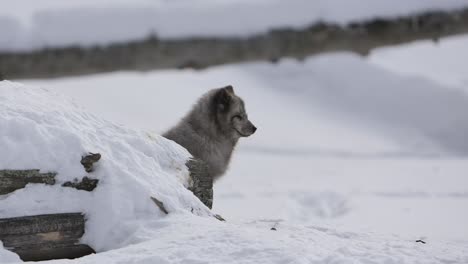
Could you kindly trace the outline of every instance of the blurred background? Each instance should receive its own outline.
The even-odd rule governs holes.
[[[68,95],[91,112],[129,127],[161,133],[176,123],[190,108],[197,98],[207,90],[231,84],[245,102],[250,119],[259,128],[256,134],[240,142],[227,175],[215,184],[214,211],[231,221],[253,221],[279,224],[287,222],[305,225],[336,226],[352,231],[365,231],[403,235],[418,239],[468,242],[468,94],[468,0],[289,0],[171,0],[69,0],[3,1],[0,10],[0,79],[16,81],[50,89]]]

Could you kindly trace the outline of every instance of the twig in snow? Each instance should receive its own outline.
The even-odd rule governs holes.
[[[157,199],[153,197],[150,197],[153,202],[158,206],[160,210],[166,214],[168,214],[168,212],[164,206],[163,202],[162,202]]]

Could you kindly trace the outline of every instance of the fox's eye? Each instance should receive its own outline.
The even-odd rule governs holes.
[[[244,118],[240,115],[237,115],[233,116],[233,119],[237,118],[237,119],[241,120]]]

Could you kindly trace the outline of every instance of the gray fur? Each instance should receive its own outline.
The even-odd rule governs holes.
[[[211,90],[202,96],[187,115],[173,128],[163,134],[163,136],[176,142],[187,149],[195,158],[204,161],[207,165],[208,169],[207,173],[215,180],[224,174],[228,166],[233,151],[240,137],[247,137],[253,134],[257,129],[248,119],[243,100],[235,94],[232,86],[225,87]]]

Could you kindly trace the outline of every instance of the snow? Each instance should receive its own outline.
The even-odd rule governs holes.
[[[420,76],[452,88],[456,88],[468,93],[468,65],[463,57],[468,55],[468,38],[465,34],[441,39],[439,42],[427,41],[419,41],[405,45],[379,48],[372,51],[369,58],[371,62],[393,72],[403,75],[410,76]]]
[[[275,264],[294,263],[302,264],[319,263],[421,263],[464,263],[468,260],[466,249],[458,245],[439,243],[425,244],[415,243],[413,239],[372,234],[362,234],[346,231],[338,231],[327,227],[310,225],[306,226],[292,226],[285,224],[276,225],[277,231],[269,230],[275,224],[271,222],[258,221],[241,225],[228,223],[222,223],[212,219],[169,217],[158,222],[162,228],[148,234],[152,239],[140,244],[89,256],[74,261],[66,260],[53,261],[44,263],[149,263],[269,263]]]
[[[162,38],[175,38],[195,36],[245,36],[265,32],[272,28],[287,27],[301,28],[315,22],[322,21],[344,24],[354,21],[369,19],[377,17],[392,17],[433,10],[451,10],[468,6],[468,0],[424,0],[402,0],[389,2],[385,0],[313,0],[292,0],[288,1],[276,0],[260,0],[254,1],[238,0],[220,1],[210,0],[200,1],[128,0],[111,1],[105,0],[93,1],[89,0],[83,1],[74,0],[70,1],[48,0],[37,1],[18,0],[5,3],[0,10],[0,21],[8,21],[0,23],[0,31],[5,33],[4,40],[0,42],[0,50],[28,50],[49,47],[77,45],[85,46],[98,45],[142,39],[154,34]]]
[[[19,256],[12,252],[5,249],[4,250],[3,244],[0,240],[0,263],[7,263],[20,262],[21,260],[19,257]]]
[[[104,183],[101,195],[81,196],[81,192],[67,189],[65,196],[76,202],[84,200],[93,207],[80,208],[96,218],[101,217],[92,209],[115,202],[131,201],[122,206],[116,215],[100,223],[89,221],[85,241],[100,245],[99,253],[76,260],[58,260],[44,263],[378,263],[468,263],[468,179],[466,175],[468,168],[466,137],[468,120],[468,96],[461,81],[454,85],[433,80],[430,73],[407,64],[404,73],[383,66],[409,47],[398,47],[391,51],[395,56],[384,57],[379,50],[368,59],[349,53],[336,53],[310,57],[302,62],[285,59],[276,64],[254,63],[220,66],[201,71],[185,70],[169,70],[145,72],[123,72],[47,80],[21,80],[27,87],[7,83],[9,96],[23,91],[24,95],[0,102],[16,109],[25,102],[39,107],[25,116],[34,120],[55,120],[51,114],[46,118],[33,118],[36,110],[59,109],[73,120],[77,117],[76,129],[71,129],[79,156],[64,162],[75,163],[81,153],[88,151],[104,152],[95,146],[108,146],[106,158],[95,173]],[[120,177],[106,175],[109,168],[106,162],[132,164],[132,169],[147,166],[141,159],[140,152],[156,154],[143,146],[157,147],[157,155],[164,155],[168,149],[176,152],[176,164],[181,164],[188,154],[156,135],[176,123],[206,89],[232,84],[235,90],[245,101],[249,117],[259,130],[250,138],[241,139],[228,172],[215,186],[214,212],[222,215],[228,222],[218,222],[201,209],[201,217],[187,212],[187,206],[198,205],[182,186],[184,173],[160,163],[157,179],[171,179],[172,189],[163,191],[166,186],[154,186],[129,176],[126,168]],[[47,202],[64,195],[47,186],[30,186],[0,200],[0,209],[5,208],[8,214],[19,214],[14,204],[25,206],[26,192],[33,192]],[[144,199],[155,193],[167,194],[162,200],[175,210],[163,217],[154,205]],[[134,151],[123,150],[113,144],[121,138],[137,138],[145,143],[127,146]],[[118,227],[127,238],[116,244],[114,234],[104,234],[109,223]],[[431,47],[430,51],[442,58],[446,52],[456,53],[443,45]],[[59,127],[68,130],[71,125],[58,115]],[[451,40],[463,52],[464,37]],[[50,91],[71,97],[86,110],[73,105],[69,100]],[[444,60],[436,60],[451,73],[453,65]],[[93,134],[99,137],[99,144],[86,132],[88,127],[94,127]],[[143,131],[151,131],[159,144],[147,139]],[[42,203],[38,202],[28,209],[32,214],[38,212]],[[125,160],[133,156],[139,166]],[[104,226],[104,231],[96,231],[93,226]],[[138,199],[141,211],[133,210]],[[414,59],[429,58],[427,52]],[[426,244],[416,243],[421,238]]]
[[[2,107],[0,111],[0,147],[2,151],[0,155],[0,169],[40,169],[44,172],[52,171],[58,173],[56,185],[52,186],[30,184],[23,188],[0,198],[0,214],[1,218],[52,213],[85,212],[87,219],[86,233],[83,241],[99,251],[113,249],[137,242],[141,239],[135,235],[145,224],[164,215],[155,205],[149,197],[153,196],[162,201],[169,212],[177,214],[190,213],[207,216],[211,215],[208,209],[183,186],[188,184],[188,171],[185,165],[191,154],[178,145],[151,132],[131,130],[104,120],[93,115],[76,106],[66,98],[44,89],[24,86],[5,81],[0,84],[0,103]],[[64,182],[83,177],[86,173],[79,161],[82,155],[89,151],[101,153],[103,157],[90,177],[100,179],[98,188],[91,193],[59,186]]]

